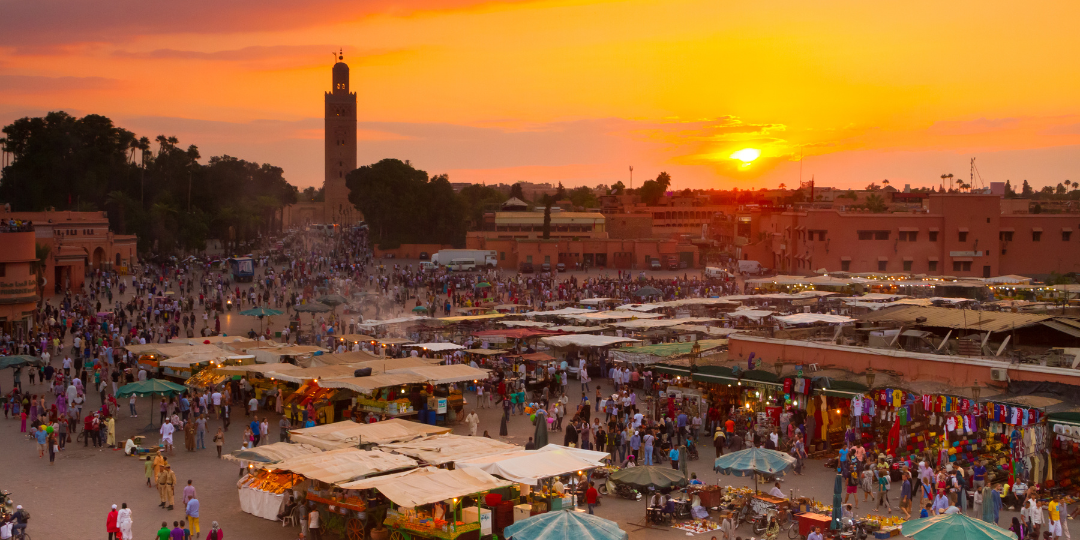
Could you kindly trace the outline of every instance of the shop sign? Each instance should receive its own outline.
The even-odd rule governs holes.
[[[29,279],[27,280],[12,282],[0,282],[0,296],[8,296],[31,295],[36,294],[35,285],[35,281]]]
[[[443,414],[447,413],[448,403],[447,398],[439,398],[437,402],[437,414]]]

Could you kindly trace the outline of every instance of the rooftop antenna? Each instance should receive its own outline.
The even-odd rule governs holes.
[[[630,188],[632,191],[633,187],[633,179],[632,181],[633,165],[629,166],[630,178]]]

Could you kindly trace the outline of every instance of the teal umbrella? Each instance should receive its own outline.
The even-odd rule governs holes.
[[[727,454],[716,459],[714,466],[714,471],[727,475],[742,476],[753,475],[755,482],[755,491],[757,491],[757,475],[783,476],[796,462],[795,458],[785,453],[756,447]]]
[[[0,356],[0,369],[19,367],[27,365],[41,365],[45,363],[40,357],[25,355],[13,355],[11,356]]]
[[[641,466],[624,468],[612,474],[610,478],[613,482],[626,484],[640,490],[646,490],[650,488],[662,490],[674,487],[684,486],[688,483],[686,478],[680,471],[662,466]]]
[[[333,310],[330,306],[317,302],[311,302],[299,305],[294,308],[295,311],[300,312],[323,313],[331,311]]]
[[[125,385],[119,388],[117,395],[118,398],[134,395],[141,397],[158,395],[167,396],[180,395],[188,390],[185,386],[175,383],[159,379],[149,379],[145,381],[141,381]],[[153,428],[153,414],[151,405],[150,422],[149,426]]]
[[[590,514],[565,510],[539,514],[514,523],[505,527],[503,536],[507,539],[522,540],[628,540],[628,534],[619,528],[615,522]]]
[[[646,286],[639,289],[632,294],[635,296],[640,297],[655,296],[662,295],[662,291],[650,286]]]
[[[473,286],[476,288],[490,288],[492,284],[485,282],[480,282]]]
[[[428,308],[424,306],[416,306],[410,311],[415,312],[427,312]]]
[[[345,304],[348,302],[348,299],[338,294],[330,294],[321,296],[316,299],[319,302],[331,306],[335,306]]]
[[[284,312],[266,307],[257,307],[239,312],[240,315],[257,317],[262,318],[262,317],[280,315]]]
[[[963,514],[942,514],[926,518],[910,520],[905,522],[901,525],[901,531],[904,536],[918,540],[1017,540],[1017,535],[992,523],[969,517]]]

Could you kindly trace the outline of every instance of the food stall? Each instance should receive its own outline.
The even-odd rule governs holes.
[[[355,399],[356,407],[359,412],[371,412],[381,416],[384,415],[390,418],[397,418],[413,416],[419,414],[409,397],[410,385],[427,382],[420,375],[405,373],[385,373],[363,377],[354,377],[322,381],[322,385],[327,388],[350,390],[356,394]]]
[[[322,449],[307,445],[283,443],[274,443],[268,445],[247,449],[243,449],[224,455],[223,459],[237,462],[250,471],[237,482],[237,486],[241,509],[246,512],[270,520],[276,520],[279,513],[289,492],[304,482],[304,478],[291,472],[275,470],[274,465],[289,459],[319,453]]]
[[[383,444],[379,445],[380,450],[405,455],[417,460],[423,465],[438,466],[446,466],[468,460],[489,456],[506,454],[523,451],[523,447],[484,437],[476,437],[457,435],[447,433],[429,436],[417,439]]]
[[[417,463],[408,457],[377,451],[362,450],[355,448],[344,448],[285,460],[272,466],[276,471],[287,472],[304,477],[308,482],[303,490],[295,490],[293,495],[298,500],[303,499],[317,506],[321,519],[323,531],[338,535],[351,540],[364,540],[366,536],[368,513],[375,510],[371,501],[351,488],[346,488],[342,484],[383,474],[416,468]]]
[[[595,452],[584,454],[574,449],[554,446],[539,450],[504,453],[456,461],[455,466],[460,469],[477,468],[504,479],[516,482],[525,501],[516,507],[531,514],[543,513],[550,510],[571,509],[575,506],[573,495],[575,489],[584,483],[590,471],[603,465],[602,458],[608,454]],[[554,478],[569,476],[571,480],[568,493],[555,493],[553,489]]]
[[[482,503],[484,496],[495,490],[505,491],[513,484],[476,469],[464,469],[450,470],[429,467],[341,484],[342,489],[373,490],[390,503],[382,522],[389,531],[389,540],[412,540],[417,537],[445,540],[477,540],[495,533],[491,510]]]

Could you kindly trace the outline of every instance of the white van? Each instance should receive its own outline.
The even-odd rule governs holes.
[[[721,268],[715,267],[706,267],[705,272],[705,277],[709,279],[722,279],[731,277],[731,274],[725,270]]]
[[[447,271],[473,271],[476,267],[476,263],[474,258],[458,258],[457,259],[453,259],[446,265]]]

